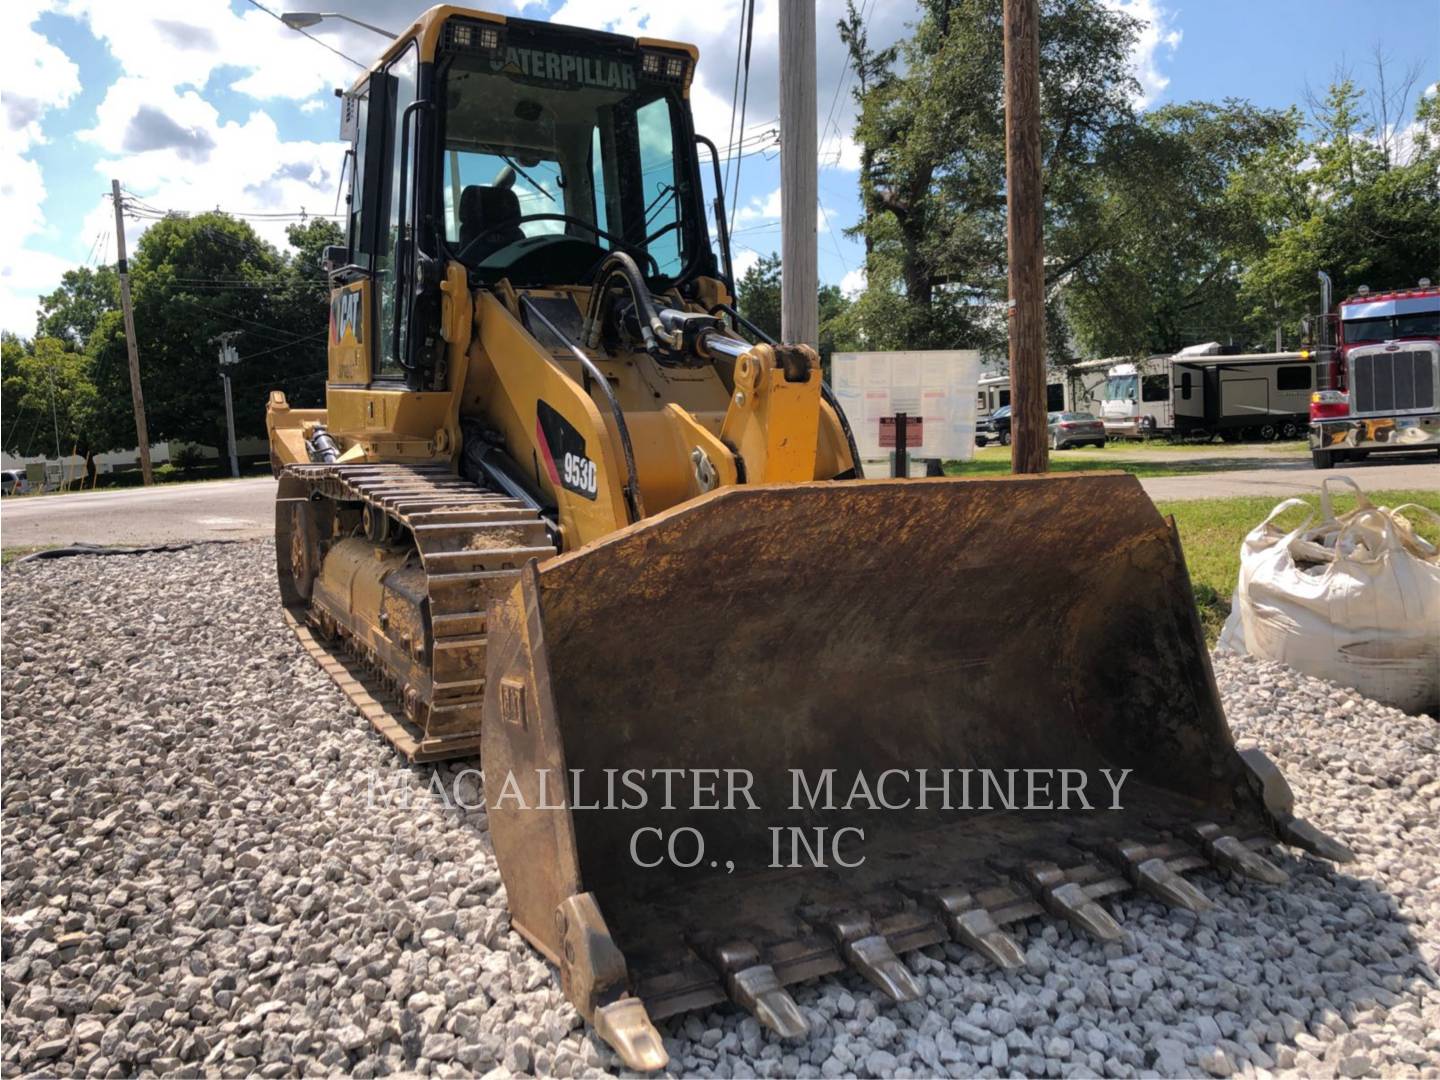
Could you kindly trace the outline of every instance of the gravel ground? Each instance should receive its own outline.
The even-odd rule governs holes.
[[[12,567],[4,573],[3,740],[3,1075],[430,1073],[588,1075],[617,1069],[618,1061],[563,1000],[555,974],[510,928],[481,810],[448,805],[442,789],[478,805],[478,776],[464,769],[402,766],[284,632],[274,600],[272,547],[259,542],[129,558],[77,558]],[[724,1076],[969,1075],[1440,1075],[1440,774],[1435,721],[1405,715],[1266,662],[1220,657],[1216,670],[1237,735],[1268,748],[1293,783],[1302,812],[1359,853],[1342,873],[1306,857],[1277,856],[1295,878],[1285,890],[1238,884],[1218,874],[1191,875],[1218,907],[1196,919],[1138,897],[1112,903],[1128,939],[1103,948],[1051,921],[1019,930],[1029,966],[1004,976],[958,947],[930,948],[907,959],[929,990],[923,1001],[894,1007],[853,975],[794,988],[815,1032],[806,1043],[784,1044],[732,1009],[662,1024],[675,1073]]]

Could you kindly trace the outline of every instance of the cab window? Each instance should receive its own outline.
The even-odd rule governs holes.
[[[409,206],[401,206],[402,188],[406,204],[413,204],[415,189],[413,164],[415,156],[414,117],[412,112],[408,154],[402,160],[402,125],[407,107],[416,99],[417,49],[413,41],[386,69],[390,87],[385,138],[386,143],[384,189],[378,201],[383,220],[377,233],[373,267],[373,279],[377,300],[380,332],[374,349],[378,360],[377,378],[403,377],[404,368],[399,357],[404,356],[407,309],[397,298],[396,275],[405,248],[415,231]],[[405,236],[399,235],[403,216]]]

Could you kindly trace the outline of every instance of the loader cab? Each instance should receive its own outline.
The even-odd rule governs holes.
[[[389,383],[415,390],[441,390],[440,284],[450,264],[462,265],[471,288],[507,283],[516,288],[585,285],[598,262],[614,250],[631,253],[657,294],[718,273],[707,233],[688,94],[696,56],[692,47],[435,7],[402,37],[346,99],[346,129],[353,151],[346,250],[331,280],[341,291],[332,307],[331,384]]]

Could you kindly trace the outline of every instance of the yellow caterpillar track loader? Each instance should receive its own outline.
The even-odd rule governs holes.
[[[921,993],[901,954],[940,941],[960,941],[1002,967],[1024,962],[1011,925],[1048,916],[1107,940],[1122,932],[1101,900],[1129,889],[1196,911],[1209,901],[1182,873],[1208,866],[1275,884],[1286,876],[1263,852],[1278,841],[1336,860],[1349,853],[1295,815],[1286,782],[1261,753],[1236,751],[1222,712],[1176,535],[1129,475],[864,480],[851,431],[811,348],[768,342],[735,309],[716,147],[694,133],[687,97],[698,53],[688,47],[438,6],[422,15],[342,99],[350,143],[348,242],[328,254],[332,288],[326,408],[301,411],[273,392],[266,415],[279,485],[275,520],[279,586],[288,623],[376,729],[414,762],[481,754],[492,839],[516,928],[557,967],[568,998],[634,1069],[667,1062],[653,1019],[730,1001],[787,1038],[807,1031],[787,985],[851,968],[900,1001]],[[715,184],[711,241],[700,168],[707,157]]]

